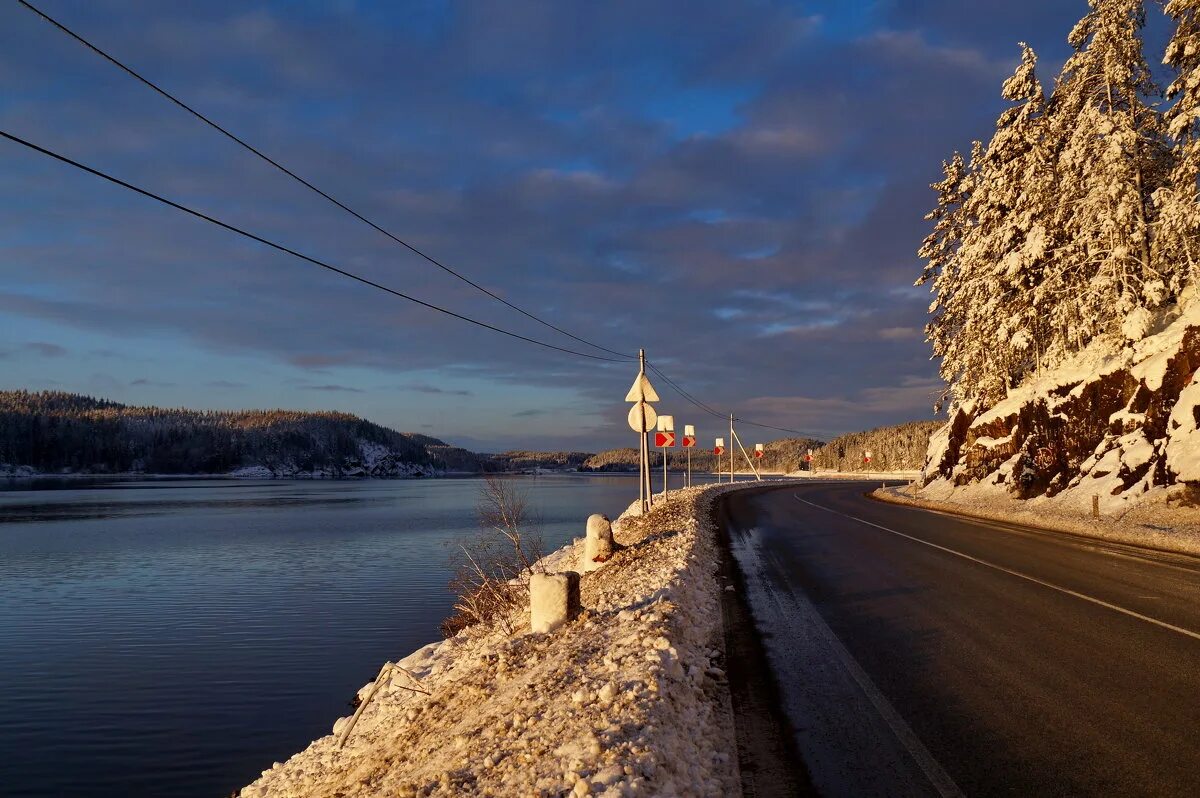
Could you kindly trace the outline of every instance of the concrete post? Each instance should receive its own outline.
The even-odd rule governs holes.
[[[587,519],[586,535],[580,571],[585,573],[599,568],[601,564],[609,559],[615,550],[611,521],[607,516],[600,514],[593,514]]]
[[[580,610],[579,574],[574,571],[555,574],[533,574],[530,578],[530,608],[531,630],[536,633],[545,633],[555,629],[577,616]]]

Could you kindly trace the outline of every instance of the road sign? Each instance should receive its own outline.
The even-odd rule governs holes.
[[[682,440],[682,446],[685,448],[692,448],[696,446],[697,439],[694,434],[690,435],[685,434]]]
[[[630,402],[655,402],[660,401],[658,394],[644,373],[640,373],[634,382],[626,397],[625,401]]]
[[[872,458],[872,454],[870,450],[865,451],[864,462],[866,463],[870,463]]]
[[[674,420],[672,415],[659,415],[657,422],[657,430],[660,432],[674,432]]]
[[[628,422],[631,429],[636,432],[642,433],[647,432],[655,426],[657,421],[657,414],[652,406],[643,402],[640,402],[633,405],[628,415]],[[644,407],[644,416],[641,414]]]
[[[695,437],[695,427],[692,425],[685,425],[684,430],[684,435],[690,437]]]
[[[675,436],[674,432],[664,432],[660,431],[656,432],[655,443],[656,447],[666,448],[675,447]]]
[[[812,449],[808,449],[805,458],[805,462],[812,462],[814,458]]]
[[[717,438],[715,441],[714,455],[720,456],[724,454],[725,448],[725,443],[724,438]]]
[[[760,458],[764,457],[765,453],[763,444],[759,443],[755,445],[755,457]]]

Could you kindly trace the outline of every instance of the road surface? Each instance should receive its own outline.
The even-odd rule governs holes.
[[[1200,796],[1200,560],[876,502],[863,495],[874,485],[831,483],[730,494],[721,508],[756,623],[766,642],[767,657],[813,784],[821,795]]]

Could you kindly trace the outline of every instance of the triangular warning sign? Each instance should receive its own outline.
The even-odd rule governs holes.
[[[631,402],[637,402],[641,401],[650,402],[657,402],[661,400],[645,374],[642,372],[634,382],[624,401]]]

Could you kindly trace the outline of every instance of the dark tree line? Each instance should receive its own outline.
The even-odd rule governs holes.
[[[307,472],[322,470],[334,473],[359,459],[361,442],[386,447],[390,456],[401,463],[432,464],[424,441],[443,442],[405,435],[345,413],[274,410],[232,411],[203,411],[127,406],[106,400],[60,392],[0,391],[0,463],[29,466],[44,472],[70,471],[103,473],[136,472],[172,474],[192,473],[205,474],[225,473],[242,466],[263,465],[271,469]]]

